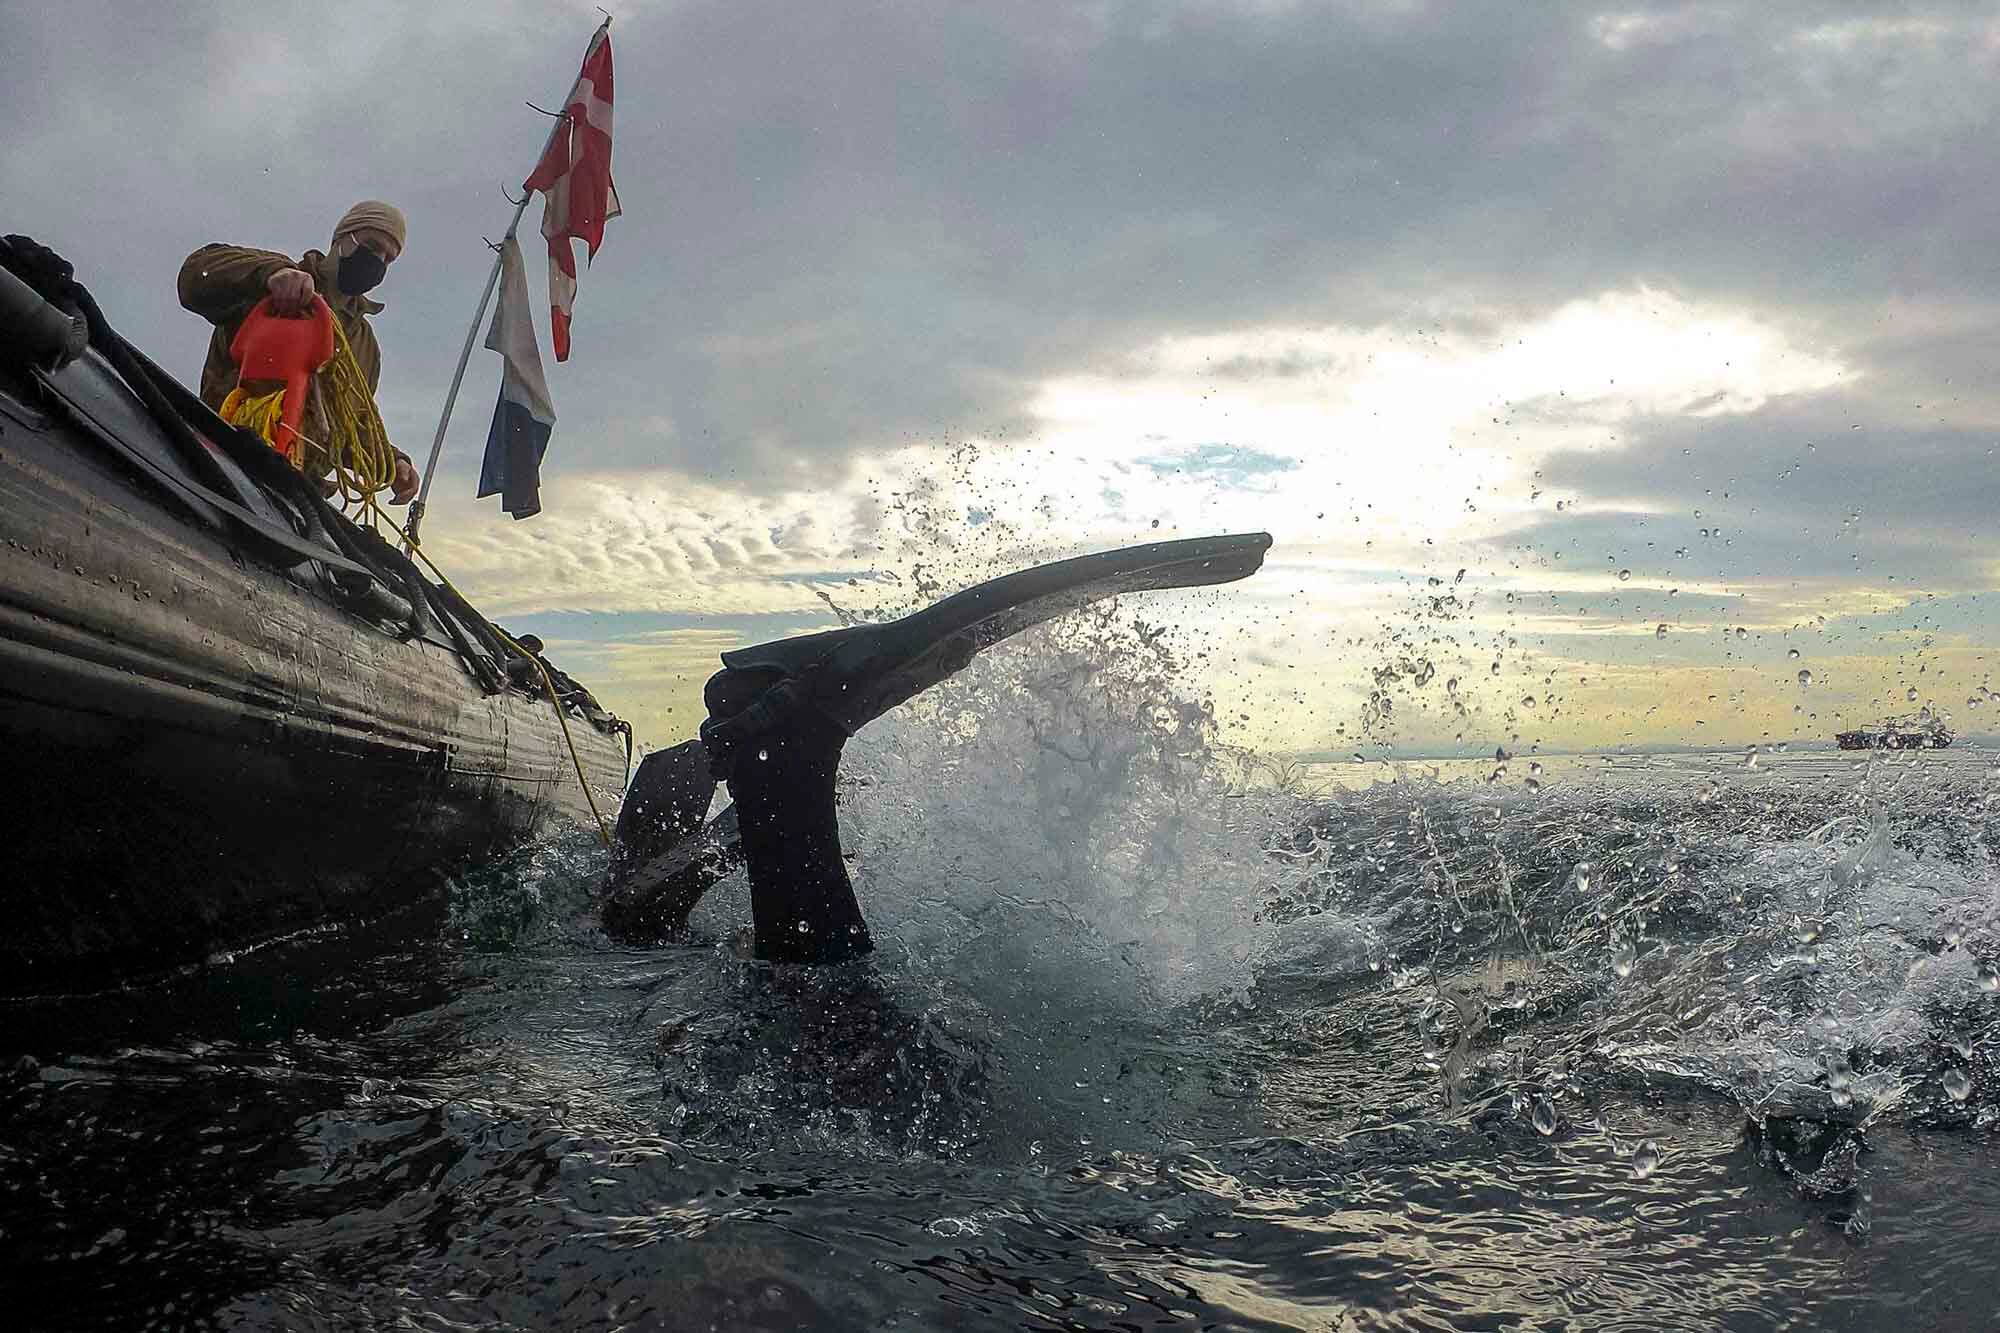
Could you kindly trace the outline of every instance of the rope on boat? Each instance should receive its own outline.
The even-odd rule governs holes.
[[[538,655],[527,652],[511,635],[487,622],[492,631],[511,648],[534,664],[542,680],[545,692],[555,712],[579,782],[594,819],[603,844],[608,848],[612,845],[612,836],[586,778],[565,711],[546,666]],[[464,597],[410,535],[401,528],[391,516],[381,509],[370,491],[362,491],[359,496],[376,517],[402,538],[407,548],[425,563],[442,585],[462,601]]]
[[[337,317],[333,322],[337,344],[336,356],[322,370],[322,391],[326,396],[332,470],[343,509],[365,502],[374,514],[386,517],[372,499],[375,493],[392,488],[397,457],[367,382],[356,361]]]
[[[224,421],[255,433],[292,461],[295,468],[303,466],[304,436],[281,419],[287,391],[280,389],[259,395],[249,395],[239,386],[231,390],[217,410]],[[281,428],[297,439],[280,444],[278,432]]]

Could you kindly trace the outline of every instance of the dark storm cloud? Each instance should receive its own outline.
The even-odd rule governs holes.
[[[1946,294],[1968,316],[1885,351],[1920,384],[1928,366],[1978,367],[1963,341],[1995,295],[1992,43],[1964,26],[1970,10],[1812,3],[1669,6],[1211,3],[1066,6],[728,3],[636,10],[618,21],[617,173],[626,208],[576,304],[576,360],[554,374],[560,420],[553,466],[664,466],[764,490],[824,478],[860,448],[1024,428],[1027,394],[1046,375],[1112,367],[1152,338],[1275,321],[1416,324],[1473,307],[1489,322],[1645,280],[1705,299],[1743,301],[1843,347],[1883,304]],[[202,331],[172,307],[172,269],[193,245],[222,237],[298,250],[317,243],[353,197],[382,194],[411,211],[412,247],[385,287],[386,407],[401,441],[422,448],[488,258],[478,239],[505,224],[500,188],[525,174],[544,123],[519,104],[560,94],[594,18],[587,6],[26,6],[6,14],[7,229],[33,231],[73,256],[131,334],[191,371]],[[492,356],[478,351],[454,436],[455,467],[469,470],[490,409]],[[1572,484],[1593,494],[1644,483],[1661,453],[1575,459]],[[1889,476],[1861,463],[1820,492]]]
[[[1818,586],[1845,580],[1883,587],[1952,591],[1990,587],[2000,551],[1994,544],[1994,515],[2000,512],[2000,458],[1993,429],[1912,424],[1884,416],[1853,394],[1771,405],[1736,417],[1652,419],[1623,428],[1624,447],[1560,453],[1546,460],[1541,471],[1550,494],[1635,503],[1651,513],[1554,512],[1499,539],[1501,547],[1523,546],[1547,559],[1560,552],[1567,572],[1628,567],[1642,580],[1756,582],[1776,591],[1797,580]]]

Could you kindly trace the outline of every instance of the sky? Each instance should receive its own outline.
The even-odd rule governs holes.
[[[543,634],[555,658],[659,745],[690,735],[719,650],[833,624],[831,609],[891,610],[1033,561],[1163,537],[1261,529],[1276,539],[1263,573],[1220,594],[1152,594],[1127,609],[1204,649],[1188,688],[1211,697],[1232,741],[1275,752],[1439,753],[1825,741],[1835,730],[1927,706],[1978,732],[2000,633],[2000,567],[1990,541],[2000,497],[2000,329],[1999,22],[1985,5],[1785,3],[1455,5],[1414,0],[780,4],[738,1],[616,5],[614,173],[624,207],[577,296],[571,361],[547,366],[558,414],[539,517],[516,523],[472,496],[499,360],[476,349],[435,482],[426,548],[496,621]],[[0,4],[3,224],[64,252],[122,332],[192,381],[207,332],[172,294],[180,259],[213,239],[301,253],[358,197],[403,206],[412,234],[381,290],[382,408],[394,440],[421,460],[516,189],[575,70],[599,11],[572,3]],[[523,223],[533,291],[543,290],[537,202]]]

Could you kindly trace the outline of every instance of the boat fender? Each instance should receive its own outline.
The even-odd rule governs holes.
[[[80,356],[88,344],[88,323],[79,315],[67,313],[44,298],[10,270],[10,264],[0,264],[0,350],[24,363],[40,365],[51,370],[61,368]],[[0,255],[12,254],[10,247],[0,250]]]

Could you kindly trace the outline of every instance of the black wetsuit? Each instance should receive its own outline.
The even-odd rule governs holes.
[[[847,733],[789,680],[771,684],[766,673],[725,669],[709,680],[704,696],[711,716],[702,729],[715,775],[725,780],[736,807],[752,900],[756,956],[768,961],[833,963],[870,951],[873,945],[845,866],[838,830],[835,780]]]

